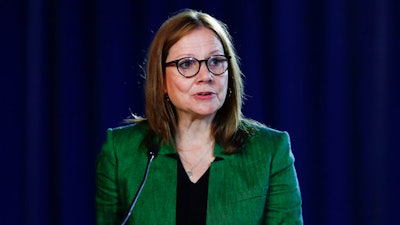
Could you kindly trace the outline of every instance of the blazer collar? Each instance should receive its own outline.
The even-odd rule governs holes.
[[[173,146],[169,143],[168,143],[160,146],[159,153],[161,155],[167,155],[174,156],[177,154],[176,151]],[[221,144],[215,143],[214,148],[214,156],[219,159],[227,159],[232,158],[232,155],[227,155],[222,152],[224,152],[224,148],[220,145]]]

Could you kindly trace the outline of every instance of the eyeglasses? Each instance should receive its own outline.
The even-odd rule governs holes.
[[[201,66],[201,62],[205,62],[208,71],[215,75],[220,75],[224,73],[228,68],[228,64],[229,60],[231,57],[230,56],[218,55],[213,55],[215,56],[211,56],[208,58],[203,60],[199,60],[193,57],[186,57],[176,60],[168,62],[165,63],[164,66],[170,66],[174,64],[181,75],[187,78],[193,77],[199,73]]]

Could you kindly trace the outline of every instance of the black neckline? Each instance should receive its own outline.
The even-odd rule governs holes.
[[[178,158],[177,162],[178,166],[177,201],[176,215],[177,219],[177,225],[185,225],[189,224],[194,225],[202,225],[206,224],[207,204],[208,191],[209,173],[209,167],[207,170],[199,180],[195,183],[192,182],[187,175],[181,161]]]

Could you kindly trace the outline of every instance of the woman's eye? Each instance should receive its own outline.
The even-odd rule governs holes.
[[[216,59],[211,59],[210,61],[210,65],[214,65],[218,64],[218,60]]]
[[[188,69],[194,66],[195,62],[195,60],[187,59],[185,60],[181,60],[183,61],[179,63],[179,67],[183,69]]]
[[[217,66],[221,64],[224,60],[217,58],[212,58],[211,60],[210,58],[209,65],[212,66]]]

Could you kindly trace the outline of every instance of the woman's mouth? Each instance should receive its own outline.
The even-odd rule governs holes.
[[[196,98],[199,100],[209,100],[214,98],[215,97],[215,93],[213,92],[199,92],[195,94]]]
[[[212,92],[200,92],[196,94],[199,96],[209,96],[213,94]]]

